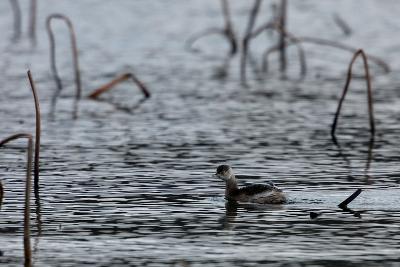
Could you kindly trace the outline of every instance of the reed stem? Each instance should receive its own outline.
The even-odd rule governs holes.
[[[22,20],[21,15],[21,11],[20,6],[18,0],[9,0],[9,1],[11,5],[13,16],[14,21],[13,25],[14,29],[14,33],[12,39],[13,41],[17,41],[20,39],[21,35],[21,22]]]
[[[201,38],[209,35],[218,34],[224,36],[230,45],[230,53],[229,51],[230,56],[234,56],[237,52],[238,46],[235,32],[233,28],[228,0],[221,0],[221,4],[224,21],[224,28],[210,28],[203,31],[195,35],[189,39],[186,43],[186,47],[190,50],[194,50],[192,47],[195,42]]]
[[[261,0],[255,0],[252,9],[251,9],[248,22],[244,37],[242,41],[242,52],[240,62],[240,76],[242,84],[246,85],[247,80],[246,75],[246,69],[249,44],[250,40],[252,37],[252,31],[259,11],[261,4]]]
[[[285,34],[286,30],[287,8],[287,0],[281,0],[280,13],[279,26],[282,30],[280,32],[279,44],[280,58],[280,70],[283,74],[286,70],[287,61],[286,56],[286,38]]]
[[[336,141],[335,133],[337,125],[338,119],[342,106],[344,100],[348,90],[352,77],[352,68],[355,61],[360,55],[363,60],[364,66],[365,76],[367,87],[367,93],[368,107],[369,117],[370,131],[372,138],[375,134],[374,112],[373,109],[373,98],[372,94],[371,81],[369,71],[367,56],[361,48],[353,56],[350,62],[347,74],[346,82],[337,108],[331,130],[331,135],[333,140]]]
[[[50,56],[52,73],[56,83],[57,87],[57,91],[53,98],[53,102],[55,103],[57,97],[62,89],[62,83],[58,73],[56,63],[55,44],[55,40],[53,32],[51,26],[51,20],[58,19],[64,21],[69,29],[71,46],[73,57],[73,64],[75,76],[76,91],[76,95],[75,97],[78,101],[81,97],[81,81],[79,65],[76,37],[72,22],[69,18],[62,14],[52,14],[47,17],[46,22],[46,26],[49,37],[50,43]]]
[[[28,28],[29,30],[29,37],[31,41],[32,45],[36,46],[36,30],[37,12],[37,0],[31,0],[30,5],[30,15]]]
[[[41,119],[39,101],[35,87],[35,84],[32,77],[30,70],[29,69],[27,73],[31,88],[34,99],[35,105],[35,116],[36,122],[35,143],[35,148],[34,169],[34,189],[35,195],[39,195],[39,170],[40,148],[41,126]]]

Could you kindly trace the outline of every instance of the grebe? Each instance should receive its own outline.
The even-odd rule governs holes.
[[[264,185],[259,184],[255,184],[239,188],[237,184],[237,181],[232,169],[229,165],[219,165],[215,175],[220,178],[226,182],[225,197],[228,201],[249,202],[263,204],[282,204],[287,202],[286,198],[281,189],[277,188],[271,181]]]

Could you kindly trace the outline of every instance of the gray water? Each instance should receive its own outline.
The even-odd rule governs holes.
[[[43,115],[40,182],[41,210],[38,214],[32,197],[32,247],[35,266],[305,266],[399,266],[398,253],[400,248],[399,169],[400,119],[399,43],[400,5],[395,1],[356,1],[289,1],[289,30],[300,36],[313,36],[339,41],[365,50],[384,59],[392,68],[392,73],[384,75],[379,67],[370,62],[373,82],[377,134],[373,143],[369,143],[365,82],[361,79],[353,80],[339,123],[338,134],[340,149],[330,140],[330,126],[344,82],[351,53],[306,44],[308,75],[299,82],[296,51],[289,50],[288,80],[281,80],[276,56],[272,58],[270,73],[259,80],[249,67],[249,88],[242,87],[239,77],[238,56],[231,60],[226,79],[216,79],[215,74],[223,65],[228,46],[219,36],[203,38],[195,44],[202,53],[189,53],[183,46],[189,37],[207,28],[222,25],[219,2],[210,0],[85,1],[43,0],[38,2],[38,46],[33,50],[25,34],[19,43],[11,43],[12,21],[8,0],[0,3],[1,32],[0,89],[1,139],[16,132],[34,132],[34,105],[25,72],[30,67],[36,83]],[[44,26],[45,16],[55,12],[66,13],[74,23],[79,45],[84,95],[119,74],[131,70],[150,88],[153,97],[143,102],[139,91],[128,81],[94,101],[86,98],[80,101],[77,120],[72,119],[74,86],[67,32],[62,23],[53,23],[56,32],[58,64],[65,86],[52,120],[49,115],[51,97],[56,87],[50,71],[47,37]],[[0,178],[5,188],[5,197],[0,218],[0,266],[20,266],[23,262],[22,220],[25,161],[25,141],[18,141],[0,149]],[[224,199],[224,184],[212,176],[217,165],[227,163],[233,166],[241,185],[271,180],[287,193],[290,203],[283,205],[228,205]],[[247,1],[231,1],[235,25],[242,34],[251,4]],[[341,210],[336,206],[359,187],[364,192],[349,206],[361,216]],[[346,37],[332,20],[336,12],[353,28],[353,34]],[[251,45],[255,57],[273,41],[261,38]],[[271,16],[269,2],[265,2],[258,25]],[[21,1],[26,26],[28,4]],[[310,212],[322,213],[317,219],[310,219]]]

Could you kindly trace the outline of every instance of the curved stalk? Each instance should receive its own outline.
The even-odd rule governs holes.
[[[24,247],[24,255],[25,261],[24,266],[28,267],[32,266],[32,257],[30,239],[30,205],[31,183],[32,161],[32,156],[33,144],[32,135],[25,133],[20,133],[11,136],[1,141],[0,142],[0,147],[7,143],[17,139],[24,138],[28,138],[27,151],[27,159],[26,178],[25,189],[24,224],[24,235],[23,239]]]

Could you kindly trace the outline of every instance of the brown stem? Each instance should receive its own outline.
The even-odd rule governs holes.
[[[51,66],[54,78],[56,82],[58,90],[55,95],[53,100],[55,104],[55,98],[57,98],[59,94],[62,89],[62,85],[60,77],[59,77],[56,65],[55,44],[54,34],[51,28],[51,21],[54,19],[59,19],[65,22],[68,27],[70,33],[70,37],[71,45],[73,56],[73,61],[75,77],[76,89],[76,100],[79,100],[81,96],[81,82],[79,66],[77,45],[76,42],[76,37],[74,29],[72,23],[70,19],[64,15],[60,14],[52,14],[47,17],[46,22],[46,26],[49,37],[50,43],[50,52]]]
[[[109,90],[118,84],[130,78],[131,78],[134,83],[138,86],[146,98],[149,98],[151,95],[149,91],[145,85],[132,73],[126,73],[121,75],[104,85],[93,91],[88,97],[94,99],[95,99],[100,95]]]
[[[280,13],[279,25],[282,30],[280,32],[279,44],[280,58],[280,70],[282,73],[286,71],[287,60],[286,57],[286,46],[285,41],[286,43],[286,38],[285,34],[286,30],[287,9],[287,1],[285,0],[281,0]]]
[[[25,261],[24,266],[28,267],[32,266],[32,257],[30,239],[30,196],[32,164],[32,154],[33,146],[32,135],[24,133],[20,133],[11,136],[1,141],[0,142],[0,147],[5,144],[11,141],[21,138],[28,138],[27,151],[27,166],[26,173],[25,196],[24,219],[24,235],[23,239],[24,243],[24,251]]]
[[[368,102],[369,119],[370,127],[370,131],[372,138],[375,134],[374,114],[373,107],[373,101],[371,83],[368,64],[367,57],[363,50],[361,49],[354,54],[352,59],[349,65],[346,82],[337,108],[331,130],[331,135],[333,140],[336,140],[335,133],[338,119],[341,109],[344,100],[348,90],[352,76],[352,68],[354,63],[358,56],[362,57],[364,65],[365,77],[367,86]]]
[[[14,19],[14,34],[12,39],[15,41],[17,41],[20,39],[21,35],[21,19],[22,21],[21,15],[21,11],[18,0],[9,0],[11,5],[12,10]]]
[[[254,4],[249,16],[249,19],[245,33],[245,35],[242,41],[242,53],[240,63],[240,73],[241,81],[245,86],[246,84],[246,67],[249,44],[249,42],[252,37],[252,32],[257,16],[259,10],[261,5],[261,0],[254,0]]]
[[[37,0],[31,0],[30,5],[30,16],[28,28],[29,28],[29,37],[31,40],[32,45],[36,45],[36,24],[37,4]]]
[[[31,88],[34,99],[35,105],[36,130],[35,137],[35,148],[34,169],[34,191],[38,198],[39,190],[39,168],[40,148],[41,126],[41,119],[39,101],[36,91],[35,86],[30,70],[29,69],[27,73]]]

